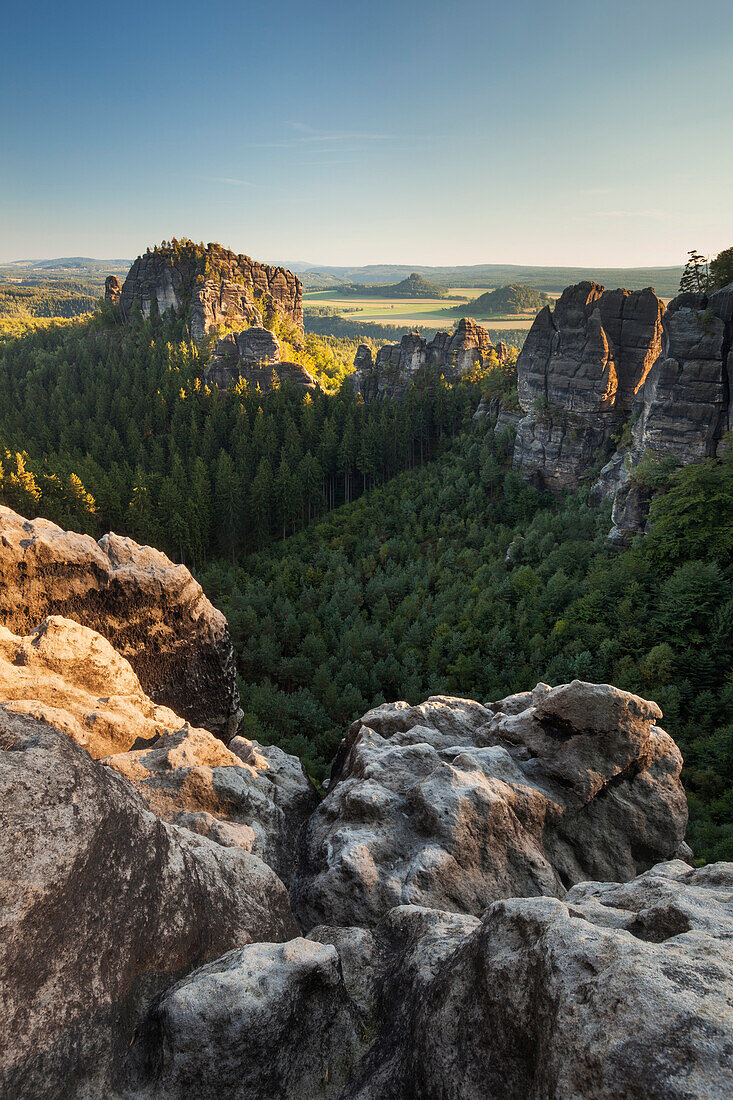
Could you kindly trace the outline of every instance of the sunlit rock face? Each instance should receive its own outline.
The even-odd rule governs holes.
[[[304,392],[313,392],[320,388],[314,377],[300,364],[281,361],[281,350],[279,342],[272,331],[256,325],[237,333],[231,333],[217,341],[212,357],[205,371],[205,381],[210,385],[216,385],[225,390],[242,379],[251,387],[267,393],[276,385],[284,384],[291,385]]]
[[[633,292],[622,290],[605,291],[598,283],[582,282],[565,290],[553,310],[548,305],[539,313],[527,337],[517,363],[519,402],[526,415],[518,423],[514,454],[514,466],[544,485],[555,488],[574,488],[594,463],[598,454],[607,453],[661,349],[663,305],[651,289]]]
[[[0,505],[0,620],[13,633],[26,636],[49,615],[63,616],[98,632],[130,663],[146,694],[156,703],[170,708],[193,725],[205,727],[228,741],[236,732],[241,716],[233,650],[225,617],[213,607],[187,568],[173,563],[159,551],[111,533],[96,541],[89,536],[67,531],[42,518],[28,520]]]
[[[217,244],[210,244],[205,247],[182,241],[178,246],[161,248],[141,255],[135,260],[122,288],[120,299],[123,315],[129,321],[138,309],[144,318],[168,313],[186,320],[192,340],[199,342],[220,324],[247,325],[261,320],[260,304],[275,308],[301,328],[303,323],[302,302],[302,284],[293,273],[281,267],[273,267],[232,252]]]

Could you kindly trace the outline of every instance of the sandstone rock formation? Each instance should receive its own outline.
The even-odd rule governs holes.
[[[152,811],[172,824],[180,825],[227,846],[238,846],[262,858],[284,881],[289,883],[299,828],[319,800],[298,759],[275,747],[263,747],[240,736],[233,739],[228,748],[208,730],[192,728],[169,709],[153,704],[142,688],[130,665],[96,632],[60,617],[49,617],[26,638],[20,638],[0,626],[0,698],[9,710],[47,721],[135,784]]]
[[[733,429],[733,284],[710,294],[682,294],[670,303],[664,316],[661,352],[633,404],[631,443],[619,449],[603,469],[596,487],[596,496],[614,495],[612,541],[623,543],[645,527],[651,495],[633,475],[643,456],[659,459],[671,456],[679,464],[693,463],[717,455],[725,444],[724,436]]]
[[[328,793],[303,830],[293,895],[294,907],[305,928],[320,924],[373,926],[394,905],[415,904],[476,915],[500,897],[543,895],[562,897],[572,885],[586,878],[629,879],[659,860],[675,856],[683,840],[688,813],[680,779],[681,757],[672,739],[656,725],[662,715],[656,705],[612,687],[576,682],[553,689],[539,684],[518,714],[505,711],[500,702],[494,710],[466,700],[434,697],[418,708],[399,703],[376,708],[352,726],[336,760]]]
[[[174,564],[161,552],[110,533],[97,542],[89,536],[66,532],[46,519],[26,520],[0,505],[0,620],[13,633],[26,636],[48,615],[61,615],[99,632],[131,664],[146,694],[194,725],[205,727],[228,741],[235,734],[241,716],[233,653],[225,617],[212,606],[186,567]]]
[[[199,964],[252,941],[280,941],[296,935],[285,888],[268,866],[241,848],[226,847],[167,824],[152,814],[126,779],[94,760],[66,735],[37,720],[0,709],[0,984],[4,995],[0,1029],[0,1092],[7,1097],[111,1096],[125,1081],[129,1057],[144,1015],[156,995]]]
[[[143,254],[135,260],[122,288],[121,305],[124,317],[129,320],[138,308],[146,318],[154,311],[161,316],[168,312],[186,318],[192,339],[198,342],[220,324],[262,322],[258,302],[275,308],[302,328],[302,285],[294,274],[281,267],[272,267],[231,252],[216,244],[200,246],[184,241]]]
[[[205,371],[205,381],[225,389],[242,377],[249,385],[258,387],[263,392],[269,392],[273,385],[273,374],[280,383],[291,384],[304,391],[314,391],[319,387],[316,381],[303,365],[290,362],[282,362],[279,342],[271,331],[258,326],[254,326],[237,333],[229,334],[217,342],[213,355]]]
[[[496,352],[486,329],[470,318],[462,318],[453,332],[438,331],[430,342],[417,333],[405,334],[399,344],[385,345],[379,349],[375,360],[368,345],[359,345],[354,362],[354,374],[350,376],[353,389],[366,401],[401,398],[411,386],[417,383],[428,383],[443,375],[447,381],[455,381],[476,367],[483,367]]]
[[[229,748],[207,731],[184,726],[163,733],[154,744],[106,757],[105,762],[133,783],[156,814],[164,819],[209,837],[224,845],[241,847],[254,853],[275,870],[285,883],[290,881],[297,837],[303,823],[319,800],[298,759],[276,748],[266,748],[239,736],[232,740]]]
[[[618,1097],[723,1098],[733,1090],[731,982],[733,978],[732,864],[719,864],[697,870],[676,862],[658,865],[627,885],[586,883],[571,890],[564,901],[548,898],[501,900],[492,905],[475,930],[457,928],[458,944],[437,914],[408,908],[391,912],[377,931],[390,945],[392,978],[383,980],[375,1015],[384,1020],[383,1030],[352,1080],[348,1100],[398,1100],[434,1095],[450,1100],[482,1100],[487,1096],[557,1100],[614,1100]]]
[[[113,305],[119,305],[121,299],[122,287],[119,278],[115,275],[109,275],[105,281],[105,300],[109,302]]]
[[[336,948],[296,938],[285,944],[260,943],[239,949],[189,975],[167,992],[155,1009],[141,1040],[143,1051],[147,1040],[152,1049],[148,1061],[159,1065],[156,1074],[136,1095],[153,1100],[186,1100],[194,1095],[202,1100],[259,1100],[281,1098],[304,1100],[319,1097],[336,1100],[343,1095],[343,1089],[360,1049],[358,1015],[345,990]]]
[[[643,384],[661,349],[663,305],[651,289],[631,293],[625,290],[606,291],[598,284],[585,281],[565,290],[552,311],[548,305],[537,315],[517,362],[519,402],[526,415],[518,424],[513,465],[554,488],[575,487],[594,461],[597,451],[609,453],[614,435],[619,432],[636,393]]]
[[[498,397],[490,398],[483,396],[472,418],[474,425],[488,417],[493,426],[497,437],[509,429],[516,430],[520,421],[525,415],[521,408],[514,408],[511,403]]]

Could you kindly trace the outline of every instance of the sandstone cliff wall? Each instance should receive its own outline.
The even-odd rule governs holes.
[[[128,321],[137,307],[146,318],[154,310],[161,316],[169,311],[188,320],[192,340],[200,341],[220,323],[249,323],[261,321],[256,299],[263,299],[302,328],[302,284],[293,273],[281,267],[273,267],[234,253],[217,244],[209,244],[205,249],[185,243],[175,248],[165,248],[143,254],[135,260],[121,290],[120,301],[123,315]]]

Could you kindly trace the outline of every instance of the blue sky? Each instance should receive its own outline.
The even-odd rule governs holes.
[[[31,1],[3,13],[0,46],[0,260],[64,255],[135,256],[149,244],[177,235],[219,242],[259,258],[331,264],[400,263],[674,264],[693,246],[709,254],[733,244],[733,4],[728,0],[616,0],[612,3],[474,0],[277,3],[198,2],[42,3]]]

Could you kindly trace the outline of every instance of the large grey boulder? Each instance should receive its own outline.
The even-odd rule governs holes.
[[[662,713],[656,705],[613,687],[576,682],[553,689],[540,684],[530,696],[495,712],[471,701],[437,697],[416,708],[403,703],[380,706],[353,725],[337,757],[328,794],[303,828],[293,894],[294,906],[305,928],[320,924],[374,926],[394,905],[413,904],[477,915],[498,898],[540,895],[562,898],[571,886],[584,879],[626,880],[681,849],[687,820],[687,804],[680,781],[681,757],[672,739],[657,725]]]
[[[271,392],[274,382],[290,384],[301,390],[313,392],[319,388],[315,379],[305,367],[297,363],[281,361],[281,351],[279,343],[273,332],[256,325],[237,333],[230,333],[218,341],[204,375],[206,383],[226,389],[242,379],[250,386],[259,388],[263,392]]]
[[[158,819],[126,779],[91,758],[85,749],[44,722],[0,708],[0,983],[4,1008],[0,1017],[0,1094],[13,1098],[107,1096],[124,1086],[138,1030],[154,997],[201,963],[256,940],[280,941],[297,935],[285,888],[268,866],[239,847],[227,847]]]
[[[670,1100],[722,1100],[733,1092],[733,864],[721,864],[693,871],[681,861],[657,866],[627,885],[586,883],[571,890],[564,901],[548,898],[503,900],[492,905],[479,925],[419,990],[400,1037],[390,1038],[408,1053],[401,1066],[394,1065],[389,1088],[374,1091],[367,1077],[350,1095],[361,1100],[438,1095],[445,1100],[483,1100],[486,1096],[530,1100],[614,1100],[621,1096]]]
[[[141,1036],[141,1064],[155,1069],[135,1095],[152,1100],[186,1100],[192,1096],[206,1100],[312,1100],[313,1096],[336,1100],[343,1095],[343,1087],[361,1052],[359,1017],[344,988],[338,954],[334,947],[296,938],[285,944],[259,943],[232,952],[194,972],[170,989],[156,1006]]]

